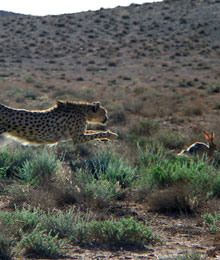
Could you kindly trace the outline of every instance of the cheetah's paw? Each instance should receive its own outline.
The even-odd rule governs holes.
[[[110,140],[114,140],[118,139],[118,135],[117,134],[110,131],[107,131],[107,138]]]

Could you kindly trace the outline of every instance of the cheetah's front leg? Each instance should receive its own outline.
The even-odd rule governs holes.
[[[119,137],[118,136],[117,134],[110,131],[107,131],[105,132],[91,133],[90,131],[90,134],[83,134],[78,136],[74,136],[72,139],[74,144],[78,144],[83,143],[94,140],[105,140],[103,139],[110,140],[115,140]]]

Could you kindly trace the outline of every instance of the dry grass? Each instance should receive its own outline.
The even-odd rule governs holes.
[[[178,185],[176,186],[167,188],[162,190],[158,190],[154,192],[149,196],[147,200],[150,207],[152,211],[163,213],[175,213],[179,214],[183,213],[186,214],[190,214],[194,213],[198,210],[198,206],[200,202],[196,197],[192,198],[192,188],[187,185]]]

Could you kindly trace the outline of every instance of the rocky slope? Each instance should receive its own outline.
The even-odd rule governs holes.
[[[40,17],[28,16],[1,16],[0,23],[0,71],[1,77],[17,77],[22,73],[29,71],[37,73],[44,71],[64,71],[68,74],[70,80],[78,79],[92,81],[96,77],[108,79],[113,79],[121,76],[127,78],[137,78],[144,82],[170,84],[175,84],[187,75],[191,78],[196,80],[198,86],[211,80],[215,80],[219,78],[220,32],[220,0],[198,1],[193,0],[175,1],[168,0],[161,3],[148,3],[141,5],[131,5],[127,7],[119,7],[112,9],[102,9],[98,11]]]

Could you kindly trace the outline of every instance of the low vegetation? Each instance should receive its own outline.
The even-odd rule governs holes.
[[[125,212],[121,215],[112,209],[131,202],[147,204],[151,211],[159,212],[191,215],[198,214],[206,202],[212,198],[220,196],[220,176],[218,163],[215,161],[211,163],[197,158],[190,158],[178,157],[170,149],[169,141],[175,149],[179,148],[184,139],[167,131],[166,138],[162,136],[156,123],[141,123],[137,135],[141,133],[142,138],[148,135],[148,139],[136,139],[136,146],[128,144],[124,156],[110,145],[92,154],[87,154],[87,159],[78,156],[78,150],[70,150],[67,144],[65,155],[61,153],[59,148],[38,148],[24,147],[11,145],[0,149],[0,163],[1,195],[10,198],[7,207],[12,210],[0,210],[0,255],[2,259],[9,259],[13,256],[56,258],[66,254],[64,248],[67,243],[82,246],[94,246],[109,248],[143,248],[150,243],[157,243],[160,239],[158,235],[151,230],[150,223],[143,222],[137,217]],[[212,233],[219,232],[218,223],[219,216],[208,213],[202,216],[205,224]],[[129,152],[135,148],[135,156],[129,161]],[[201,259],[187,256],[189,258],[177,258],[180,259]]]

